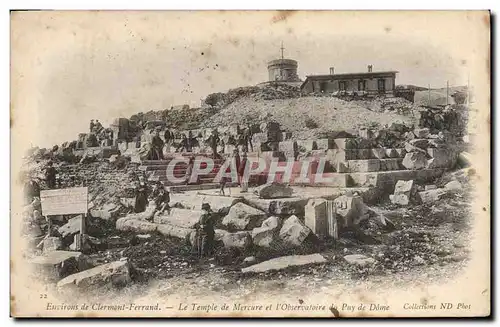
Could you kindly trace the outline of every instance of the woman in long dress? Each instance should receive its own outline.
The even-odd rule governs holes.
[[[139,176],[139,182],[136,188],[136,194],[134,210],[136,214],[137,213],[144,212],[148,203],[148,186],[146,182],[145,181],[143,176]]]

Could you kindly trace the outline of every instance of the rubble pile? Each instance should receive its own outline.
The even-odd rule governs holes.
[[[256,100],[265,100],[284,99],[300,97],[300,87],[291,85],[284,83],[267,83],[257,86],[243,87],[232,89],[225,93],[215,93],[208,95],[204,102],[211,107],[223,108],[234,102],[238,99],[244,97],[250,97]]]

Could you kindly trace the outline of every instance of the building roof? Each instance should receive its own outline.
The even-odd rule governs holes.
[[[376,72],[369,72],[347,73],[339,74],[329,75],[331,74],[323,75],[308,75],[305,80],[301,87],[301,88],[310,80],[337,80],[341,79],[360,78],[373,78],[379,76],[390,75],[395,74],[400,72],[396,71],[378,71]]]

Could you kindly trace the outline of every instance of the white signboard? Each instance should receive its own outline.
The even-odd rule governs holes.
[[[50,190],[42,190],[40,193],[42,212],[44,216],[53,215],[76,214],[81,213],[86,214],[88,209],[88,187],[77,187],[75,188],[70,188]]]

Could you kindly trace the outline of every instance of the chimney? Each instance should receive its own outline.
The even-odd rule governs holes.
[[[368,72],[371,73],[372,71],[373,66],[372,65],[368,65]]]
[[[334,75],[334,67],[330,67],[330,75]]]

